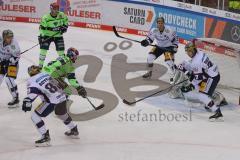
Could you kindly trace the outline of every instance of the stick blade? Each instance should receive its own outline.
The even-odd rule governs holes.
[[[105,107],[105,106],[106,105],[102,104],[100,105],[94,109],[99,110]]]
[[[130,102],[125,99],[123,99],[123,103],[128,105],[132,105],[136,103],[134,102]]]

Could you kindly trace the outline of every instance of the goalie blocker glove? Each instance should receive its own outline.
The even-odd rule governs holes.
[[[31,111],[32,106],[32,102],[30,98],[25,98],[23,101],[22,110],[26,112],[29,111]]]

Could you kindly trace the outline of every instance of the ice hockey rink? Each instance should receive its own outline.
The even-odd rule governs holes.
[[[84,56],[86,65],[89,63],[98,69],[100,65],[99,73],[95,77],[94,69],[86,74],[87,66],[81,66],[76,71],[77,78],[88,89],[90,95],[96,91],[94,90],[103,91],[108,100],[107,106],[101,110],[97,111],[93,110],[86,100],[78,96],[71,96],[72,104],[70,110],[74,115],[80,134],[80,139],[70,139],[64,136],[64,133],[67,129],[58,118],[53,114],[44,119],[47,127],[50,131],[51,141],[52,147],[35,148],[34,141],[40,137],[30,118],[31,112],[24,113],[20,108],[12,109],[8,109],[7,104],[11,97],[4,81],[0,88],[0,160],[61,160],[72,159],[95,160],[159,160],[163,159],[174,160],[235,160],[239,159],[240,141],[240,110],[236,98],[236,92],[221,90],[226,97],[230,104],[221,108],[224,115],[224,122],[209,122],[208,118],[212,113],[207,113],[202,106],[190,105],[186,105],[183,100],[174,100],[169,98],[167,94],[156,96],[138,103],[134,106],[128,106],[123,103],[121,97],[125,93],[121,89],[115,81],[120,80],[116,76],[128,69],[121,64],[126,58],[128,63],[145,63],[148,51],[152,48],[143,48],[138,43],[125,42],[121,39],[117,38],[112,32],[70,27],[67,33],[64,35],[66,47],[75,47],[80,51],[80,55]],[[26,50],[37,43],[38,29],[38,24],[32,24],[0,21],[0,31],[7,29],[13,30],[16,38],[19,42],[22,51]],[[38,63],[39,47],[37,47],[22,55],[20,62],[20,67],[17,81],[21,100],[26,96],[26,81],[28,78],[27,67]],[[174,115],[181,115],[185,118],[181,121],[169,119],[154,121],[149,118],[150,114],[159,114],[159,112],[163,113],[169,116]],[[181,45],[176,56],[176,64],[187,58],[184,52],[183,45]],[[54,60],[57,56],[53,43],[47,57],[47,61]],[[133,87],[131,91],[143,91],[157,88],[152,85],[150,86],[143,86]],[[139,77],[144,71],[138,71],[127,74],[128,79]],[[156,80],[156,84],[160,84],[160,89],[164,89],[170,85],[166,82]],[[101,104],[101,100],[96,100],[90,96],[90,98],[96,105]],[[168,72],[159,78],[167,81]],[[161,58],[155,62],[164,65],[163,58]],[[144,37],[126,35],[140,40]],[[41,102],[38,101],[34,103],[34,107]]]

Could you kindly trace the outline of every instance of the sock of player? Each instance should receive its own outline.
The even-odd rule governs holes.
[[[44,122],[39,115],[36,114],[36,112],[33,112],[31,118],[37,129],[42,136],[47,132]]]
[[[39,63],[39,67],[41,67],[42,68],[44,64],[44,62],[46,58],[47,50],[41,49],[40,52]]]
[[[61,119],[64,123],[69,129],[73,129],[76,125],[72,122],[72,118],[70,117],[68,113],[63,114],[65,115],[58,115],[59,119]]]
[[[212,99],[207,95],[202,93],[199,93],[199,100],[202,102],[214,112],[219,108],[214,104],[214,103]]]
[[[151,72],[152,71],[153,65],[153,63],[156,58],[156,56],[152,54],[148,54],[147,62],[148,64],[148,68]]]
[[[15,83],[15,79],[10,77],[6,77],[5,81],[6,79],[6,83],[10,92],[13,97],[13,98],[17,98],[18,97],[18,93],[17,84]]]

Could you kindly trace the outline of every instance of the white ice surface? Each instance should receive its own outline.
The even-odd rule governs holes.
[[[63,133],[67,128],[52,114],[44,120],[50,131],[53,146],[45,148],[38,148],[34,147],[34,141],[40,137],[32,123],[30,117],[30,113],[23,113],[20,108],[9,110],[6,104],[11,98],[4,81],[0,88],[0,160],[64,160],[68,159],[97,160],[194,160],[238,160],[240,156],[240,113],[239,106],[231,104],[223,108],[224,122],[211,123],[207,119],[210,114],[200,107],[192,107],[186,106],[182,100],[175,100],[169,99],[167,95],[150,98],[132,107],[123,104],[119,97],[119,104],[114,110],[98,118],[88,121],[81,121],[77,122],[80,134],[80,140],[74,140],[66,138]],[[151,48],[143,48],[138,44],[133,43],[133,47],[125,51],[120,50],[119,48],[112,52],[105,52],[102,47],[108,42],[114,42],[119,43],[123,40],[115,37],[113,33],[102,31],[69,27],[68,31],[65,35],[66,48],[73,46],[79,49],[81,54],[86,55],[93,55],[103,60],[104,64],[99,76],[95,83],[83,83],[84,67],[77,70],[77,78],[86,86],[92,88],[103,89],[117,95],[114,89],[111,81],[110,70],[111,60],[113,55],[119,53],[127,54],[129,62],[146,62],[147,51]],[[29,24],[9,22],[0,22],[0,32],[4,29],[12,29],[20,44],[22,51],[37,43],[38,28],[38,24]],[[137,121],[133,122],[127,121],[122,122],[119,116],[125,112],[137,114],[139,112],[148,114],[153,113],[158,113],[158,110],[166,114],[188,114],[191,110],[191,121],[183,122],[170,122],[166,121],[150,122]],[[39,48],[36,47],[22,56],[20,63],[20,69],[17,81],[21,100],[25,97],[26,93],[27,66],[38,63]],[[75,112],[82,113],[91,109],[88,103],[84,100],[76,96],[72,96],[74,102],[73,107]],[[180,50],[176,58],[178,63],[186,57],[183,52],[183,46],[180,46]],[[51,52],[47,57],[47,61],[54,59],[57,55],[52,44]],[[231,99],[233,92],[223,92],[227,97]],[[156,63],[162,63],[164,59],[160,58]],[[168,79],[165,75],[162,79]],[[142,37],[132,36],[141,39]]]

